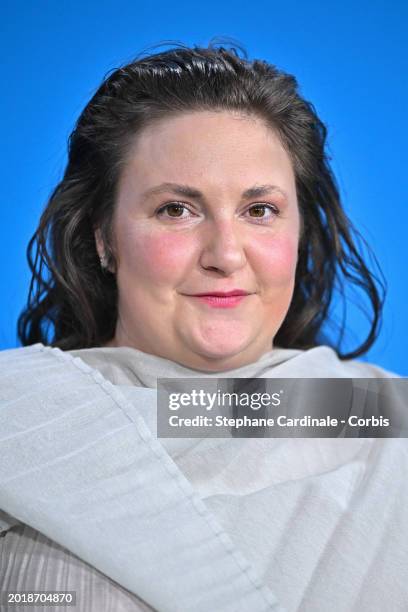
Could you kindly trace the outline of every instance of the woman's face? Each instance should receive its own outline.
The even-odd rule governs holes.
[[[196,112],[162,120],[147,128],[138,136],[120,180],[113,223],[113,231],[119,299],[116,332],[110,346],[128,346],[178,362],[192,368],[210,372],[232,369],[254,361],[272,348],[272,342],[288,311],[294,288],[300,224],[293,169],[289,157],[276,134],[258,118],[225,111],[219,112]],[[200,294],[223,294],[233,291],[246,292],[242,297],[196,297]],[[97,232],[98,251],[102,254],[103,248]]]

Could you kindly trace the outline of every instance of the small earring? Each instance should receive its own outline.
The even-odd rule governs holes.
[[[100,260],[100,264],[102,269],[106,269],[107,267],[107,259],[105,254],[104,254],[99,258]]]

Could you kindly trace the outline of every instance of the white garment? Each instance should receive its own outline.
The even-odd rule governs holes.
[[[214,574],[205,569],[207,585],[212,593],[212,607],[200,600],[205,595],[198,574],[206,559],[190,545],[203,529],[203,522],[189,522],[193,515],[167,512],[174,522],[163,524],[163,502],[169,498],[168,483],[160,478],[142,452],[132,457],[132,476],[149,494],[156,511],[137,498],[137,521],[148,511],[143,531],[132,517],[126,524],[114,505],[127,503],[120,486],[120,473],[108,466],[106,454],[99,454],[101,482],[112,487],[110,506],[105,495],[75,512],[75,524],[69,537],[61,532],[61,522],[49,525],[49,507],[55,502],[49,496],[38,511],[38,506],[24,513],[19,506],[21,485],[40,444],[17,446],[26,456],[17,462],[21,476],[15,478],[17,487],[10,486],[13,463],[8,463],[3,444],[0,449],[7,462],[0,483],[0,507],[64,545],[163,612],[180,610],[253,611],[281,609],[306,612],[371,612],[386,609],[397,612],[408,609],[408,537],[406,471],[408,464],[406,439],[155,439],[155,419],[151,391],[141,386],[155,387],[157,377],[378,377],[390,375],[377,367],[355,362],[340,362],[330,348],[322,347],[304,352],[275,349],[254,364],[228,372],[210,375],[131,349],[90,349],[72,352],[80,361],[58,351],[38,347],[34,350],[46,357],[51,378],[54,360],[63,358],[67,376],[72,363],[87,373],[83,361],[100,372],[87,392],[98,397],[96,386],[122,401],[121,408],[156,453],[158,464],[166,465],[183,489],[197,496],[196,506],[212,525],[219,524],[222,546],[209,551],[223,566],[223,580],[229,582],[234,574],[225,558],[225,545],[252,585],[259,585],[249,593],[241,576],[236,576],[234,589],[242,589],[234,604],[231,592],[219,590]],[[83,432],[82,446],[105,420],[108,430],[117,431],[118,417],[107,400],[105,413],[100,402],[96,410],[90,394],[82,405],[85,388],[72,390],[72,410],[66,405],[68,393],[61,394],[61,382],[52,401],[44,402],[43,384],[35,391],[48,427],[58,399],[66,433],[76,443]],[[85,547],[76,538],[90,528],[87,512],[100,510],[102,504],[106,522],[112,524],[112,512],[118,527],[112,537],[128,536],[138,529],[139,545],[144,546],[145,558],[157,564],[140,569],[139,576],[131,576],[123,566],[119,572],[105,561],[110,546],[94,547],[98,529],[89,535]],[[38,431],[39,405],[18,416],[12,403],[8,411],[8,437],[13,441],[30,427]],[[98,473],[91,467],[96,454],[89,454],[89,473],[83,475],[78,489],[79,475],[74,463],[62,475],[71,479],[74,493],[85,485],[93,490]],[[167,582],[187,575],[194,578],[191,590],[176,584],[170,601]],[[162,595],[148,586],[149,574],[163,576]],[[76,423],[74,406],[88,406],[88,417],[83,417],[83,430]],[[174,567],[170,570],[158,556],[172,550]],[[153,543],[149,530],[153,521],[161,529]],[[110,462],[123,447],[123,439],[117,447],[108,449]],[[132,428],[125,444],[140,445]],[[59,439],[54,429],[49,448],[52,453]],[[16,361],[21,350],[7,353]],[[134,541],[120,543],[131,551]],[[243,592],[253,599],[242,603]],[[83,448],[79,445],[75,456],[77,461]],[[41,479],[38,483],[47,490],[47,482]],[[66,457],[67,448],[55,456]],[[50,459],[43,456],[43,467]]]

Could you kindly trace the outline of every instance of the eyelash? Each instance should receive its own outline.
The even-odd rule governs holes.
[[[156,213],[159,217],[164,216],[163,214],[166,209],[173,206],[180,207],[186,210],[190,210],[184,203],[176,201],[170,202],[162,206],[158,209]],[[270,210],[274,214],[272,215],[276,217],[280,215],[279,209],[274,205],[266,203],[261,202],[253,205],[249,208],[246,212],[255,208],[260,208],[262,207]],[[186,217],[173,217],[167,216],[166,219],[177,219],[182,220]],[[254,220],[258,219],[262,222],[263,219],[267,219],[270,217],[252,217]]]

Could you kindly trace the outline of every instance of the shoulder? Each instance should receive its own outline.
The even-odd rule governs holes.
[[[322,345],[308,350],[300,351],[288,351],[288,359],[277,366],[282,371],[282,375],[301,377],[336,378],[399,378],[399,375],[388,371],[377,365],[357,360],[341,360],[335,351],[329,346]]]
[[[349,377],[374,378],[392,378],[399,377],[398,374],[388,371],[378,365],[358,360],[340,360],[336,352],[331,348],[327,346],[323,346],[315,348],[316,354],[319,350],[319,357],[323,358],[340,372]]]
[[[54,360],[51,355],[54,350],[62,354],[64,354],[57,349],[53,349],[40,343],[28,346],[3,350],[0,351],[0,373],[7,371],[13,371],[17,369],[26,367],[29,368],[31,363],[35,363],[36,361],[45,359]]]

